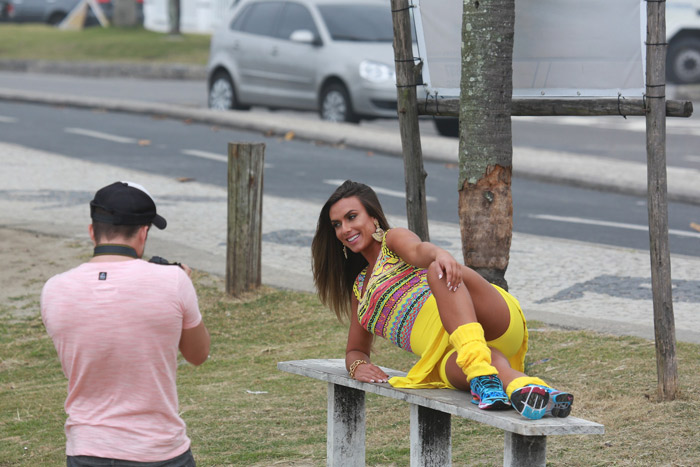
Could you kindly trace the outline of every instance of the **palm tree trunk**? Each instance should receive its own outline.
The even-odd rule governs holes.
[[[513,0],[464,0],[463,8],[460,106],[459,183],[459,215],[465,264],[476,270],[489,281],[506,288],[505,272],[508,265],[512,231],[512,205],[511,186],[512,164],[511,103],[512,95],[512,60],[515,5]]]

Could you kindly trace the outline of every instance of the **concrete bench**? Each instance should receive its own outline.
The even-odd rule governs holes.
[[[410,466],[451,466],[451,414],[505,430],[504,466],[546,466],[546,440],[549,435],[586,434],[604,434],[604,425],[570,416],[564,419],[547,417],[536,421],[525,419],[513,410],[501,411],[486,411],[478,409],[471,401],[471,396],[465,392],[447,389],[396,389],[387,383],[377,384],[359,382],[349,377],[343,359],[312,359],[278,362],[279,370],[328,382],[327,443],[327,466],[365,466],[365,393],[373,393],[408,402],[410,406]],[[391,376],[405,376],[402,372],[386,368],[381,368]]]

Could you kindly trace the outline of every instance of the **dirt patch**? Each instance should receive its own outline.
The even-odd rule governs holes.
[[[0,255],[3,266],[0,270],[0,313],[4,314],[8,313],[17,318],[24,318],[38,315],[40,311],[39,301],[41,290],[45,282],[54,275],[72,268],[87,260],[91,255],[91,243],[87,240],[79,240],[41,234],[34,232],[0,227]]]

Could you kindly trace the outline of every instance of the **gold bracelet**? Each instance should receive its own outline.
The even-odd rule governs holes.
[[[360,359],[359,359],[357,360],[356,360],[350,365],[349,370],[349,374],[351,378],[351,379],[355,379],[355,372],[358,366],[362,364],[367,364],[368,362],[364,360]]]

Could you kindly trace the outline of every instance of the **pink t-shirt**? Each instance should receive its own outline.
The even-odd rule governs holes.
[[[152,264],[139,259],[117,262],[85,263],[76,268],[53,277],[45,284],[41,297],[42,319],[55,346],[64,372],[69,381],[65,410],[68,416],[65,426],[67,455],[85,455],[145,462],[161,461],[180,455],[189,448],[190,441],[186,434],[185,423],[178,414],[176,379],[178,348],[182,330],[197,326],[202,321],[195,290],[188,276],[180,267]]]

